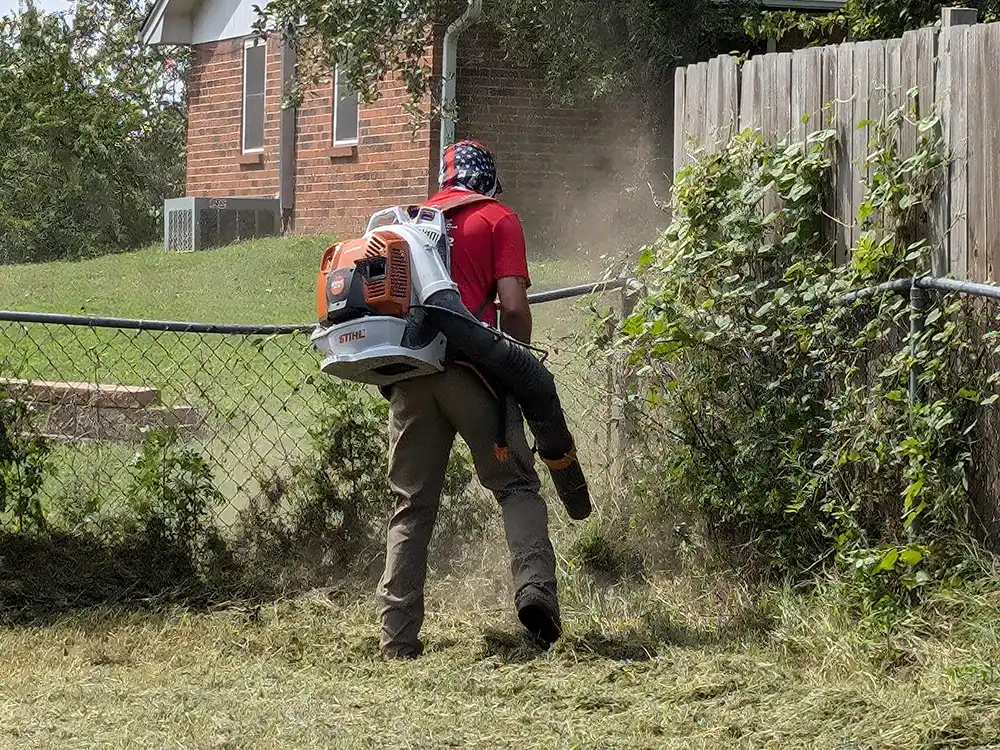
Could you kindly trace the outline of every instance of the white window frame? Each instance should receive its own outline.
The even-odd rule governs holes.
[[[352,139],[348,139],[338,140],[336,136],[337,130],[337,121],[340,96],[339,81],[339,66],[335,66],[333,80],[333,102],[331,122],[332,129],[331,136],[332,143],[334,147],[347,146],[354,146],[358,145],[360,137],[360,101],[359,99],[357,110],[357,121],[355,129],[356,136]]]
[[[247,49],[259,47],[264,47],[264,68],[263,72],[264,84],[264,105],[262,109],[264,120],[266,142],[266,93],[267,71],[267,57],[266,40],[255,37],[246,40],[243,47],[242,64],[243,71],[242,80],[241,123],[241,145],[242,153],[247,154],[264,153],[264,142],[260,147],[248,149],[246,146],[247,102]]]

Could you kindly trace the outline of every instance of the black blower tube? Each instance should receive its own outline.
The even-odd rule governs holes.
[[[482,325],[465,307],[457,291],[445,290],[431,295],[424,305],[428,323],[444,333],[449,343],[485,374],[499,382],[520,406],[528,426],[535,438],[538,454],[548,468],[557,492],[570,517],[575,520],[583,520],[591,514],[592,508],[587,483],[577,456],[575,443],[566,422],[557,393],[553,375],[523,347],[499,336]]]

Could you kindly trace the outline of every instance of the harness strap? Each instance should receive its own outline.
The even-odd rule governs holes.
[[[496,202],[496,198],[469,191],[452,197],[446,200],[434,202],[430,201],[425,202],[424,206],[438,209],[446,214],[458,208],[475,203],[482,202]]]
[[[509,452],[507,438],[507,395],[498,382],[486,376],[470,362],[464,361],[459,357],[454,357],[455,363],[463,365],[477,375],[496,402],[498,421],[494,444],[494,456],[501,462],[508,460]],[[496,202],[495,198],[470,191],[454,196],[447,200],[434,202],[428,201],[424,205],[442,211],[446,216],[459,208],[477,203]],[[475,317],[480,320],[487,307],[492,303],[496,295],[495,284],[475,313]]]

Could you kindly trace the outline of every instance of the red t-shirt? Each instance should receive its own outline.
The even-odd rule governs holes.
[[[482,201],[459,207],[449,212],[449,234],[451,241],[451,274],[459,289],[463,303],[475,316],[487,302],[479,318],[494,327],[497,320],[497,307],[495,303],[497,280],[504,277],[521,277],[530,285],[523,228],[516,214],[510,209],[496,201]],[[470,192],[460,188],[450,188],[439,192],[427,201],[429,205],[439,204]]]

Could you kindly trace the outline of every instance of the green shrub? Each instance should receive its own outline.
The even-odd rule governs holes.
[[[214,483],[211,466],[196,448],[182,444],[179,432],[175,426],[150,431],[145,435],[140,451],[136,454],[132,469],[132,483],[126,494],[130,508],[145,533],[167,544],[186,548],[195,555],[204,550],[205,546],[216,538],[215,528],[216,514],[224,499]]]
[[[666,498],[703,518],[710,536],[739,563],[800,578],[835,564],[864,580],[872,596],[903,597],[933,580],[951,577],[970,548],[963,477],[971,454],[969,434],[992,381],[978,364],[965,307],[943,297],[927,318],[926,332],[909,341],[907,299],[887,293],[853,305],[831,304],[838,294],[894,278],[926,273],[929,263],[926,208],[943,160],[935,119],[918,122],[917,152],[903,160],[896,149],[902,117],[899,112],[874,125],[864,200],[857,217],[860,231],[848,264],[835,268],[825,205],[832,174],[833,131],[814,132],[805,144],[769,145],[755,133],[744,132],[718,153],[701,155],[677,175],[674,221],[653,246],[643,249],[638,272],[648,291],[620,328],[610,356],[631,364],[641,433],[633,459],[636,491],[654,498],[652,515]],[[906,397],[912,343],[928,399],[911,407]]]
[[[316,426],[310,431],[310,448],[308,455],[291,468],[290,474],[274,474],[261,478],[262,493],[241,515],[239,545],[243,553],[283,579],[295,579],[296,585],[311,585],[359,571],[382,554],[386,524],[395,500],[388,484],[388,402],[370,389],[334,378],[316,375],[318,413]],[[457,445],[449,461],[436,537],[462,536],[482,526],[483,514],[476,509],[470,487],[474,472],[469,454]]]
[[[15,521],[19,531],[45,528],[45,518],[39,494],[46,476],[51,472],[50,454],[51,448],[50,442],[36,434],[31,423],[29,406],[0,390],[0,518],[7,517]]]

